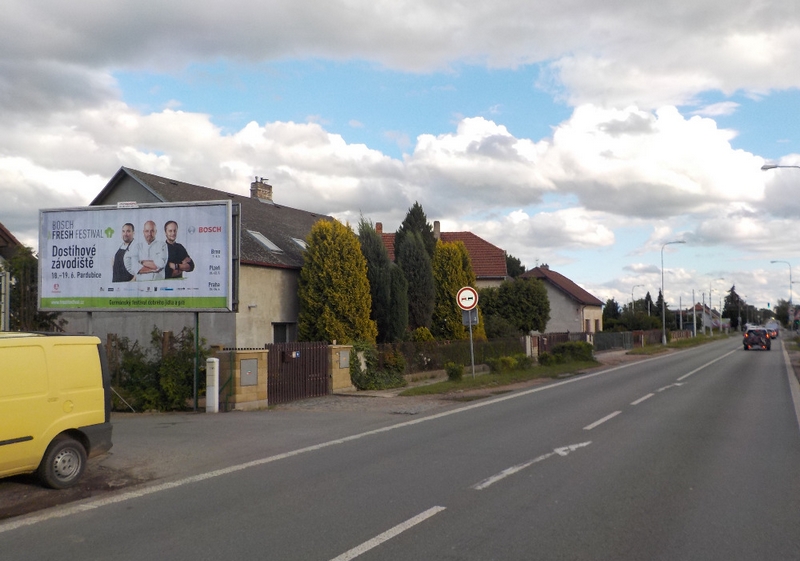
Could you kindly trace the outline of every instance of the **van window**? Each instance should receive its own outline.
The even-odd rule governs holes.
[[[16,346],[12,347],[0,348],[0,398],[42,394],[47,393],[47,378],[46,361],[43,349],[38,346]]]

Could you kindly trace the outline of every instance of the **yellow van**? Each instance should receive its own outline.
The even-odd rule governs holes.
[[[36,472],[44,484],[57,490],[76,484],[85,470],[87,459],[108,451],[112,447],[110,415],[111,400],[110,377],[103,347],[98,337],[0,332],[0,477]]]

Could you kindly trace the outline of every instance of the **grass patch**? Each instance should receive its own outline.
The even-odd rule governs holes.
[[[455,381],[449,380],[427,385],[413,387],[405,390],[398,395],[403,396],[437,395],[476,389],[491,389],[532,380],[546,378],[555,378],[568,374],[574,374],[586,369],[596,367],[601,364],[597,361],[591,361],[571,362],[546,366],[537,366],[520,370],[514,370],[498,373],[483,374],[474,378],[466,373],[461,380]]]
[[[730,335],[726,334],[710,336],[700,334],[695,337],[675,340],[670,342],[665,346],[658,344],[649,345],[630,350],[627,354],[632,355],[644,355],[646,356],[658,354],[666,351],[669,349],[682,349],[694,347],[708,343],[725,339],[737,335],[736,332]]]

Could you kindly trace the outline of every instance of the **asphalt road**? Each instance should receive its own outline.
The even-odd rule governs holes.
[[[742,351],[738,340],[730,340],[472,403],[411,416],[287,411],[138,420],[120,425],[117,441],[137,442],[134,433],[148,435],[138,441],[144,458],[148,440],[176,453],[161,465],[160,482],[0,523],[0,560],[81,559],[338,559],[475,559],[742,560],[800,559],[800,429],[786,357],[777,343],[771,352]]]

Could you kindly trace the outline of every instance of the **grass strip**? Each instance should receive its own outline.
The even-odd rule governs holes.
[[[601,364],[597,361],[579,361],[547,366],[536,366],[523,370],[512,370],[503,372],[482,374],[474,378],[469,374],[465,374],[461,380],[457,381],[448,380],[432,384],[416,386],[403,391],[398,395],[403,396],[436,395],[478,389],[491,389],[531,380],[547,378],[555,378],[570,374],[577,374],[584,370],[597,367]]]

